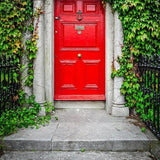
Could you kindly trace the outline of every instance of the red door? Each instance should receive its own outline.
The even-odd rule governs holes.
[[[100,0],[55,0],[55,100],[105,100],[105,38],[104,10]]]

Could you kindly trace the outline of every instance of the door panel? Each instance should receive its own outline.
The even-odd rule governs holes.
[[[92,90],[99,90],[100,88],[100,81],[99,77],[100,71],[100,60],[83,60],[85,66],[84,75],[84,89],[87,90],[87,89]]]
[[[63,24],[64,34],[64,40],[63,38],[64,46],[67,47],[87,47],[96,46],[97,42],[96,41],[97,33],[96,24],[79,24],[81,25],[74,23],[76,24]],[[79,30],[80,27],[82,27],[83,28],[80,28],[84,30]]]
[[[104,18],[104,10],[101,4],[101,0],[56,0],[55,3],[55,100],[105,100],[105,41],[104,37],[105,33]]]
[[[61,88],[60,88],[61,90],[66,89],[71,90],[71,89],[73,90],[74,89],[75,91],[76,87],[76,80],[74,76],[76,73],[76,62],[77,64],[76,60],[60,60],[60,68],[62,73],[61,74],[62,78],[61,76]],[[68,76],[68,71],[70,74],[70,76]]]

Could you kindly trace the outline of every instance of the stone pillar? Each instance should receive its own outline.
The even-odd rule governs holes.
[[[106,7],[105,20],[105,33],[106,41],[105,48],[106,46],[105,53],[105,71],[106,81],[105,83],[106,89],[105,88],[106,93],[106,110],[109,115],[112,111],[112,104],[113,98],[112,100],[113,94],[113,79],[111,77],[112,69],[113,53],[113,31],[114,33],[113,24],[114,24],[113,22],[114,20],[111,5],[108,3],[106,3]]]
[[[45,55],[44,59],[45,63],[45,85],[46,101],[50,103],[51,102],[53,102],[54,96],[54,77],[54,1],[52,0],[45,0],[45,15],[44,13],[45,21],[44,27],[45,31],[45,43],[44,41],[45,47]]]
[[[125,102],[124,97],[120,92],[120,89],[123,82],[123,78],[121,77],[115,77],[114,79],[114,83],[113,98],[112,115],[115,116],[129,116],[129,108],[124,106]],[[121,46],[123,45],[123,36],[124,38],[123,31],[121,21],[119,19],[118,14],[119,13],[115,12],[114,17],[114,66],[117,71],[120,67],[119,63],[116,61],[117,57],[117,56],[121,56],[122,54]]]
[[[37,45],[38,49],[36,58],[34,62],[34,73],[33,90],[33,94],[34,94],[36,98],[35,99],[37,103],[41,104],[42,108],[40,115],[45,115],[45,111],[43,105],[44,102],[45,104],[45,93],[44,76],[44,43],[44,37],[43,33],[44,35],[43,29],[44,31],[43,18],[43,13],[39,18],[39,23],[37,18],[35,18],[34,23],[34,27],[36,27],[36,23],[38,22],[38,32],[39,40],[37,40]],[[37,7],[39,8],[43,7],[43,0],[34,0],[34,10],[35,12]]]

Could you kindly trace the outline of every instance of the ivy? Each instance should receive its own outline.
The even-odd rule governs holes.
[[[34,125],[38,130],[40,124],[41,125],[45,125],[46,122],[49,122],[50,118],[50,116],[43,117],[39,117],[38,114],[41,109],[40,105],[36,103],[34,99],[36,97],[32,96],[31,96],[27,99],[25,99],[25,94],[21,95],[19,100],[21,106],[22,105],[25,107],[19,107],[15,110],[17,111],[11,109],[6,111],[1,114],[0,121],[1,126],[0,129],[0,136],[7,135],[8,135],[17,131],[17,127],[20,128],[24,127],[27,128],[30,126],[33,128],[34,128]]]
[[[25,78],[25,85],[32,87],[33,83],[34,76],[33,62],[36,57],[36,53],[38,49],[37,47],[38,31],[38,22],[34,29],[33,23],[35,18],[39,18],[40,14],[44,14],[41,8],[36,9],[35,13],[33,13],[33,0],[3,0],[0,4],[0,55],[4,54],[9,57],[13,57],[13,62],[18,68],[13,71],[13,78],[15,82],[19,82],[19,76],[20,74],[22,79]],[[38,128],[40,124],[41,125],[49,122],[50,116],[48,113],[55,108],[50,104],[45,103],[46,112],[47,116],[43,117],[38,116],[39,111],[40,113],[41,108],[39,104],[35,102],[35,96],[33,95],[27,98],[26,93],[24,93],[23,88],[20,88],[17,96],[13,97],[17,104],[17,108],[15,109],[6,110],[1,114],[0,121],[0,136],[7,135],[16,132],[17,128],[21,128],[23,127],[27,128],[29,126]],[[27,68],[27,77],[22,77],[22,73],[25,66],[23,66],[21,61],[24,54],[27,58],[28,63]],[[6,77],[9,75],[3,73],[1,75],[1,81],[2,82],[8,81],[9,77]],[[25,34],[30,35],[25,42],[23,38]],[[3,83],[1,83],[3,89],[6,89]],[[16,71],[19,69],[20,73]]]
[[[119,70],[114,70],[113,66],[113,71],[111,76],[112,78],[115,76],[124,77],[123,83],[121,87],[121,93],[125,96],[126,102],[126,106],[130,108],[135,107],[140,114],[142,119],[146,120],[151,115],[149,112],[148,117],[144,114],[144,103],[145,99],[139,85],[140,78],[138,74],[134,74],[137,69],[137,66],[139,55],[151,55],[156,54],[160,55],[160,16],[159,18],[160,12],[160,2],[157,0],[103,0],[102,2],[104,5],[107,1],[112,5],[113,9],[119,13],[119,17],[122,23],[124,34],[124,45],[122,48],[122,57],[116,57],[120,65],[121,66]],[[147,104],[150,105],[152,104]]]

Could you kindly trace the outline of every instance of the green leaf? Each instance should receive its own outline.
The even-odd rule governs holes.
[[[59,117],[55,116],[55,119],[58,120],[58,118]]]
[[[127,68],[130,69],[134,68],[133,67],[133,65],[134,64],[131,63],[127,64]]]
[[[146,132],[146,128],[144,127],[142,128],[141,129],[141,130],[143,133]]]
[[[84,152],[86,150],[83,148],[81,148],[81,152]]]
[[[123,12],[124,11],[128,11],[129,10],[129,6],[126,4],[125,3],[122,7]]]

